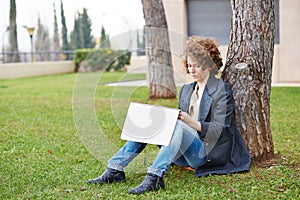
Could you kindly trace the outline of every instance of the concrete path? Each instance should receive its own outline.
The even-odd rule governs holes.
[[[149,84],[150,83],[146,80],[137,80],[133,81],[126,81],[116,82],[104,84],[107,86],[148,86]],[[182,83],[176,83],[176,86],[181,86],[184,84]]]
[[[107,86],[148,86],[149,84],[150,83],[146,80],[137,80],[133,81],[128,81],[116,82],[104,84]],[[274,84],[271,86],[276,87],[300,87],[300,83],[282,83],[278,84]],[[185,83],[176,83],[176,86],[181,86]]]
[[[133,81],[126,81],[116,82],[104,84],[107,86],[147,86],[149,84],[148,81],[144,80],[137,80]]]

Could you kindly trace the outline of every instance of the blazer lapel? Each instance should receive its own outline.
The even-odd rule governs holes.
[[[200,107],[198,119],[201,121],[204,121],[207,117],[210,111],[210,109],[212,105],[212,100],[211,96],[217,89],[217,80],[214,76],[210,76],[205,87],[200,104]]]
[[[208,89],[206,86],[205,89],[203,92],[202,98],[200,104],[200,108],[199,115],[198,117],[199,121],[204,121],[208,115],[211,107],[212,101],[212,99],[209,94]]]
[[[192,83],[188,85],[187,84],[187,89],[185,91],[182,95],[182,97],[186,96],[185,97],[187,98],[183,98],[181,100],[183,101],[182,106],[180,109],[183,111],[188,113],[189,114],[190,101],[192,93],[193,93],[194,89],[196,83]]]

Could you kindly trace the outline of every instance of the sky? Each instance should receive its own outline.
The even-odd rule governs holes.
[[[96,37],[100,37],[102,24],[111,38],[116,37],[125,32],[130,33],[136,32],[135,30],[143,28],[144,22],[141,0],[63,0],[64,12],[67,24],[68,34],[73,30],[74,21],[74,17],[78,11],[82,12],[83,7],[87,8],[89,16],[92,22],[92,34]],[[40,22],[48,28],[51,38],[53,34],[54,15],[53,14],[53,3],[55,3],[56,12],[59,29],[61,30],[60,0],[16,0],[17,14],[18,45],[20,51],[30,51],[30,39],[26,29],[22,26],[33,27],[37,26],[38,15],[42,21]],[[10,0],[0,0],[0,30],[1,38],[0,45],[2,50],[3,42],[5,47],[8,43],[8,32],[5,31],[9,23],[9,14]]]

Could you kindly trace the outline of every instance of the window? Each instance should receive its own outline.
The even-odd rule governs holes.
[[[188,35],[196,35],[209,36],[217,38],[221,46],[222,45],[228,45],[230,38],[230,29],[231,17],[232,13],[230,0],[188,0],[187,3],[188,27]],[[275,0],[275,43],[278,44],[279,42],[279,0]]]

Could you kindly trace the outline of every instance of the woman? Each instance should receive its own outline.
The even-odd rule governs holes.
[[[169,146],[161,146],[157,157],[148,169],[147,174],[143,182],[135,188],[129,190],[129,194],[140,194],[145,192],[158,190],[165,187],[163,177],[171,163],[181,166],[194,168],[198,177],[211,174],[225,174],[248,171],[250,167],[250,156],[240,134],[233,123],[234,103],[230,87],[220,79],[215,78],[215,76],[222,65],[222,59],[215,40],[210,38],[204,38],[196,36],[189,37],[185,43],[184,60],[184,65],[187,71],[191,76],[193,82],[182,86],[179,96],[179,106],[180,111],[174,132]],[[145,148],[147,144],[136,142],[128,141],[109,161],[105,172],[97,178],[88,181],[89,184],[94,183],[102,183],[125,182],[125,177],[124,168]]]

